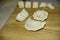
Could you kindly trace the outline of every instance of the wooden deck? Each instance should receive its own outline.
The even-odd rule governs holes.
[[[56,8],[52,10],[48,8],[40,8],[36,9],[30,8],[32,9],[26,9],[29,13],[30,16],[28,17],[32,17],[32,14],[36,11],[40,9],[41,10],[46,10],[49,14],[48,19],[46,21],[47,23],[45,27],[41,30],[35,32],[26,30],[24,27],[24,25],[26,21],[26,20],[22,22],[18,22],[15,20],[16,16],[22,9],[19,9],[17,6],[16,8],[8,20],[4,26],[0,31],[0,40],[60,40],[60,7],[56,7]]]

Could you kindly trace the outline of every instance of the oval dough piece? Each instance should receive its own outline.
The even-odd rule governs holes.
[[[36,31],[43,28],[46,23],[47,22],[37,21],[33,20],[30,18],[28,18],[25,24],[25,29],[29,30]]]
[[[35,12],[34,11],[33,17],[34,19],[44,21],[46,18],[47,20],[48,15],[48,12],[47,12],[43,10],[39,10]]]
[[[28,16],[28,12],[24,9],[19,13],[18,14],[16,18],[17,21],[24,21]]]

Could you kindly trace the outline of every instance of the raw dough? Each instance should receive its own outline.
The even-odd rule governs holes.
[[[24,8],[24,1],[19,1],[18,4],[19,8]]]
[[[32,8],[38,8],[38,2],[33,2],[33,4]]]
[[[26,22],[24,28],[25,26],[25,29],[29,30],[36,31],[43,28],[46,23],[46,22],[39,21],[33,20],[30,18],[28,18]]]
[[[47,5],[47,3],[43,2],[40,4],[40,7],[46,7]]]
[[[31,8],[31,2],[30,1],[26,1],[25,4],[25,8]]]
[[[48,7],[51,9],[54,9],[54,5],[53,7],[52,3],[48,3],[47,6]]]
[[[28,12],[24,9],[19,13],[18,12],[18,16],[17,14],[16,20],[20,21],[24,21],[28,16]]]
[[[33,17],[34,19],[44,21],[46,18],[47,20],[48,15],[48,12],[47,12],[43,10],[39,10],[35,12],[34,11]]]

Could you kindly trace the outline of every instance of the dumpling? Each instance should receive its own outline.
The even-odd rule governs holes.
[[[28,18],[26,22],[24,28],[25,26],[25,29],[29,30],[36,31],[43,28],[46,23],[46,22],[39,21],[33,20],[30,18]]]
[[[17,21],[24,21],[28,16],[28,12],[24,9],[19,13],[18,14],[16,18]]]
[[[38,8],[38,2],[33,2],[33,4],[32,8]]]
[[[19,1],[18,4],[19,8],[24,8],[24,1]]]
[[[40,4],[40,7],[46,7],[47,5],[47,3],[43,2]]]
[[[26,1],[25,4],[25,8],[31,8],[31,2],[30,1]]]
[[[47,12],[43,10],[39,10],[35,12],[34,11],[33,17],[34,19],[44,21],[46,18],[47,20],[48,15],[48,12]]]
[[[48,3],[47,6],[48,7],[51,9],[52,9],[56,8],[51,4],[53,3]]]

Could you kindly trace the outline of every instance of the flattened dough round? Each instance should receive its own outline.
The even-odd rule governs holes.
[[[24,28],[25,26],[25,29],[29,30],[36,31],[43,28],[46,23],[46,22],[39,21],[33,20],[30,18],[28,18],[26,22]]]
[[[44,21],[46,18],[47,20],[48,15],[48,12],[47,12],[43,10],[39,10],[35,12],[34,11],[33,17],[34,19]]]

